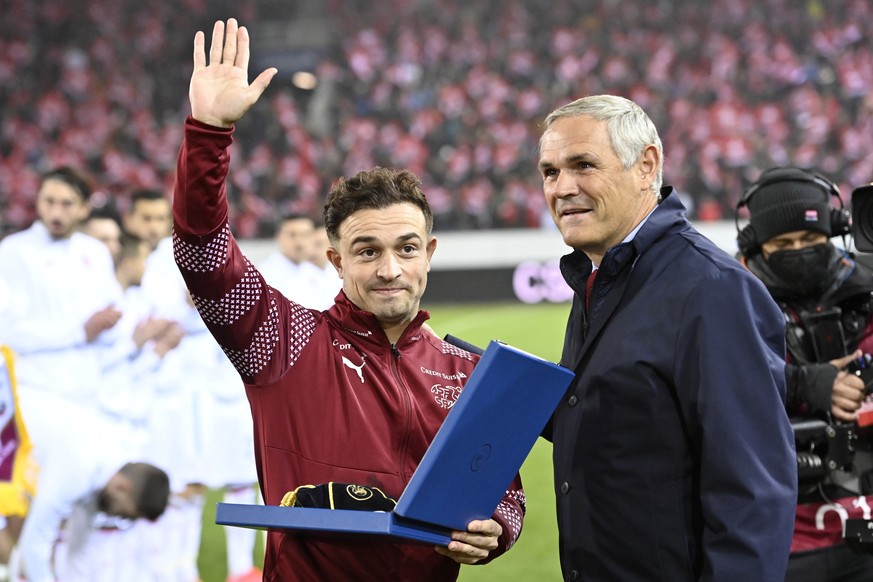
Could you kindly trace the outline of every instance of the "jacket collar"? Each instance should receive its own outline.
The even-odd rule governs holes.
[[[371,313],[361,309],[349,300],[344,291],[340,290],[332,307],[325,312],[327,317],[338,327],[358,338],[372,349],[377,350],[390,350],[392,345],[375,316]],[[429,317],[429,313],[421,309],[407,327],[395,345],[400,350],[421,339],[422,326]]]
[[[60,245],[69,244],[74,238],[82,234],[78,232],[73,232],[69,238],[56,239],[52,237],[46,225],[40,220],[36,220],[31,225],[30,230],[36,238],[39,241],[44,244],[55,244]]]
[[[588,303],[591,317],[583,310],[579,314],[585,322],[580,340],[580,349],[571,354],[565,354],[569,361],[561,362],[575,371],[621,302],[631,283],[632,268],[637,259],[660,240],[669,235],[691,228],[685,217],[686,210],[676,196],[669,196],[673,189],[669,186],[661,189],[662,201],[651,214],[632,240],[617,245],[609,249],[600,265],[599,274]],[[593,264],[583,252],[575,250],[561,259],[560,267],[563,276],[579,298],[584,297],[585,285]],[[580,303],[574,302],[574,309]]]
[[[673,189],[670,185],[661,188],[661,201],[631,241],[619,244],[609,249],[601,263],[599,276],[611,278],[631,264],[649,248],[665,235],[688,227],[685,208],[677,196],[671,196]],[[561,258],[560,265],[562,274],[569,285],[577,292],[585,287],[585,282],[592,269],[592,263],[585,253],[579,250],[575,250]]]

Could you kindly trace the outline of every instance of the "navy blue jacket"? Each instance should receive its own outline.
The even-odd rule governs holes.
[[[605,255],[593,288],[590,323],[585,312],[585,285],[592,263],[580,250],[563,257],[560,270],[575,293],[566,333],[562,364],[576,371],[577,377],[544,433],[554,441],[554,467],[562,569],[566,580],[662,581],[723,580],[750,582],[783,580],[792,537],[797,483],[793,433],[785,411],[785,343],[782,316],[763,284],[734,259],[696,231],[686,219],[683,204],[668,193],[631,242],[614,246]]]

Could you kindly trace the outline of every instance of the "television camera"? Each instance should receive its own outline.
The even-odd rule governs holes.
[[[852,234],[855,247],[860,254],[858,260],[870,266],[869,256],[873,251],[873,183],[856,188],[851,194],[852,222]],[[844,537],[847,546],[857,553],[873,553],[873,519],[848,519],[845,524]],[[849,446],[844,448],[850,456],[854,450],[854,440],[858,437],[853,426],[849,425],[844,434],[827,437],[828,426],[824,428],[826,437],[841,442],[846,442]],[[868,395],[872,386],[869,379],[870,371],[873,367],[867,360],[863,362],[853,362],[852,370],[864,378]],[[838,454],[831,455],[828,448],[829,454],[819,460],[827,466],[832,462],[835,466],[846,461],[846,456]],[[864,419],[860,418],[857,430],[863,430]],[[798,468],[800,472],[801,459],[799,451],[798,456]],[[814,465],[818,460],[810,459]],[[806,438],[811,438],[808,430]]]

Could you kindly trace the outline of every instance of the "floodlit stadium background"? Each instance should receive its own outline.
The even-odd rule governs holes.
[[[816,167],[847,191],[873,178],[873,49],[873,5],[867,0],[714,0],[710,2],[541,0],[422,1],[304,0],[6,0],[0,21],[0,235],[29,225],[39,171],[64,163],[90,169],[101,189],[94,203],[114,203],[126,211],[131,191],[141,187],[171,190],[187,99],[194,31],[209,31],[215,19],[235,16],[250,28],[253,41],[251,71],[276,65],[281,72],[259,104],[238,127],[229,191],[233,231],[243,238],[268,236],[274,217],[289,211],[319,214],[324,193],[334,178],[376,165],[407,166],[422,176],[435,212],[438,231],[547,227],[534,161],[540,122],[553,107],[588,93],[618,93],[634,99],[650,113],[665,141],[665,181],[676,186],[696,220],[729,220],[740,194],[763,168],[786,163]]]
[[[288,211],[319,215],[323,195],[335,177],[375,165],[410,167],[421,176],[435,212],[440,243],[424,307],[432,309],[434,329],[483,344],[494,337],[557,361],[567,310],[553,263],[565,249],[548,221],[534,164],[540,121],[553,107],[585,94],[616,93],[634,99],[648,111],[665,139],[665,182],[676,186],[698,227],[730,252],[733,242],[733,209],[743,190],[764,168],[786,163],[815,167],[839,184],[847,204],[850,190],[873,179],[873,4],[868,0],[714,0],[707,2],[632,0],[430,0],[237,0],[5,0],[0,18],[0,237],[31,223],[39,173],[62,163],[89,169],[98,186],[95,205],[111,204],[126,212],[131,191],[145,187],[171,192],[187,99],[194,31],[211,29],[213,20],[235,16],[252,31],[253,72],[276,65],[281,72],[256,108],[239,124],[229,188],[232,229],[253,254],[267,248],[273,218]],[[520,543],[506,556],[485,568],[463,567],[461,579],[559,579],[548,445],[538,444],[522,472],[528,495],[528,517]],[[204,582],[223,581],[222,530],[210,522],[208,505],[200,563]]]

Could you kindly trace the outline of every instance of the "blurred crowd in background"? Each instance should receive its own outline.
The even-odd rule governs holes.
[[[484,0],[279,2],[275,0],[208,1],[204,0],[5,0],[0,35],[0,237],[31,224],[39,172],[64,164],[88,170],[100,191],[93,204],[111,204],[126,213],[131,192],[145,187],[171,193],[187,100],[194,30],[210,31],[213,20],[234,16],[254,31],[286,22],[293,33],[294,18],[317,18],[329,24],[327,37],[307,48],[304,36],[253,48],[253,69],[282,64],[281,51],[317,56],[311,66],[318,82],[312,90],[296,87],[287,68],[238,131],[242,134],[233,156],[230,190],[232,228],[239,238],[268,236],[275,216],[292,212],[318,217],[331,180],[375,165],[408,167],[422,177],[440,230],[539,227],[549,224],[535,165],[539,122],[556,105],[587,94],[614,93],[640,103],[662,130],[665,148],[665,181],[678,188],[695,220],[729,219],[744,188],[769,166],[791,164],[817,168],[847,191],[873,179],[873,4],[868,0],[717,0],[691,3],[662,0]]]

